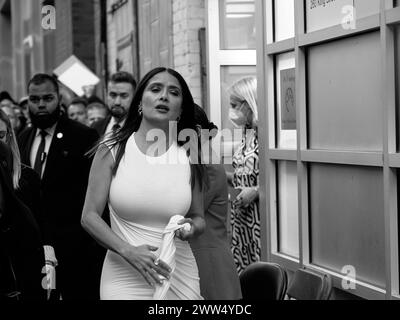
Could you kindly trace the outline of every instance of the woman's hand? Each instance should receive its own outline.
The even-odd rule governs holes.
[[[240,208],[246,208],[253,202],[258,198],[258,191],[256,187],[244,187],[236,198],[235,202],[234,200],[234,205]]]
[[[157,284],[162,284],[164,279],[169,279],[170,277],[171,268],[164,262],[158,259],[153,252],[157,250],[158,248],[148,245],[144,245],[136,247],[128,245],[122,254],[123,258],[135,268],[145,279],[153,288]]]
[[[184,225],[182,224],[188,223],[190,226],[190,230],[188,227],[187,229],[183,227],[175,231],[175,235],[180,239],[183,241],[186,241],[194,237],[195,235],[195,226],[193,220],[190,218],[185,218],[178,222],[179,225]]]
[[[190,229],[188,229],[182,228],[176,231],[175,234],[178,238],[184,241],[188,241],[188,240],[196,237],[204,231],[205,227],[205,222],[203,218],[198,216],[196,216],[192,218],[185,218],[178,222],[179,225],[183,225],[183,224],[187,223],[190,225]]]

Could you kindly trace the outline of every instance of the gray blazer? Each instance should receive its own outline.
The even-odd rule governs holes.
[[[197,238],[190,241],[191,246],[199,269],[201,294],[207,300],[238,300],[242,298],[240,284],[238,276],[228,240],[226,226],[228,210],[228,190],[226,174],[223,165],[206,165],[209,182],[209,186],[205,193],[204,202],[206,228],[204,233]]]

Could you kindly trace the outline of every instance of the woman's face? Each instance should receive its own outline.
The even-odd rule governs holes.
[[[251,109],[245,101],[240,101],[235,97],[232,94],[230,97],[230,106],[233,112],[230,112],[231,120],[238,125],[238,126],[243,127],[248,124],[252,124],[253,114]]]
[[[181,116],[183,96],[182,89],[177,79],[172,75],[167,72],[161,72],[150,79],[143,93],[142,100],[143,114],[143,118],[148,121],[154,122],[167,123],[170,121],[176,121]]]
[[[0,120],[0,141],[5,142],[3,143],[7,143],[7,137],[8,133],[6,123],[4,121]]]

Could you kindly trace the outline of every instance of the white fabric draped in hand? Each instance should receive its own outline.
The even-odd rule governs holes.
[[[129,287],[136,288],[138,294],[132,293],[130,299],[152,299],[155,295],[155,291],[162,290],[163,294],[167,293],[164,299],[169,300],[203,300],[200,291],[199,277],[197,265],[191,249],[189,243],[181,240],[175,236],[175,231],[183,226],[176,223],[184,217],[174,218],[174,223],[169,223],[167,227],[163,229],[140,225],[125,220],[116,215],[112,207],[110,205],[110,214],[112,229],[123,239],[133,246],[150,245],[160,248],[155,253],[155,255],[173,267],[170,263],[170,259],[174,260],[175,267],[172,273],[169,281],[165,280],[164,286],[156,285],[157,290],[148,286],[148,296],[144,278],[138,273],[134,272],[137,276],[133,276],[132,271],[133,267],[126,263],[127,269],[120,267],[120,264],[113,275],[113,281],[124,283],[129,283]],[[173,254],[167,254],[172,250],[168,245],[171,241],[176,250]],[[113,294],[118,297],[121,297],[118,292]],[[168,235],[169,242],[166,240]],[[103,273],[105,272],[103,267]]]
[[[186,223],[182,225],[179,225],[178,222],[185,218],[179,215],[174,215],[170,220],[163,233],[163,238],[161,246],[158,251],[160,252],[158,258],[168,264],[172,268],[171,274],[174,273],[176,266],[175,255],[176,251],[175,238],[175,231],[183,228],[190,231],[190,224]],[[162,286],[157,286],[153,295],[154,300],[165,300],[166,296],[171,284],[168,279],[164,279]]]

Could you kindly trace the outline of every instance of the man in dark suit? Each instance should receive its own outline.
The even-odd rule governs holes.
[[[110,133],[121,128],[124,123],[136,89],[137,84],[132,74],[121,71],[112,75],[108,85],[107,102],[111,116],[108,117],[93,124],[92,127],[97,131],[100,136]]]
[[[45,275],[41,273],[44,265],[44,255],[39,228],[32,214],[15,195],[11,173],[12,163],[11,150],[0,140],[0,301],[9,299],[14,300],[40,300],[44,301],[46,297],[44,288],[42,285]]]
[[[61,113],[59,88],[58,83],[53,77],[45,74],[37,74],[28,83],[29,109],[32,125],[21,133],[19,137],[19,144],[22,162],[32,167],[41,178],[41,185],[43,213],[49,225],[51,240],[58,261],[56,287],[58,292],[64,300],[73,299],[96,299],[98,295],[97,279],[93,279],[96,260],[91,256],[94,244],[81,227],[80,220],[86,192],[91,160],[85,155],[95,144],[98,139],[96,131],[70,119]],[[49,252],[50,257],[54,252]]]
[[[108,84],[107,100],[108,108],[111,114],[104,119],[103,119],[92,124],[91,127],[96,130],[100,137],[102,137],[118,130],[122,127],[124,123],[132,102],[136,89],[137,84],[132,74],[122,71],[112,74],[112,76]],[[106,223],[110,225],[110,219],[108,207],[107,205],[103,213],[103,218]]]

